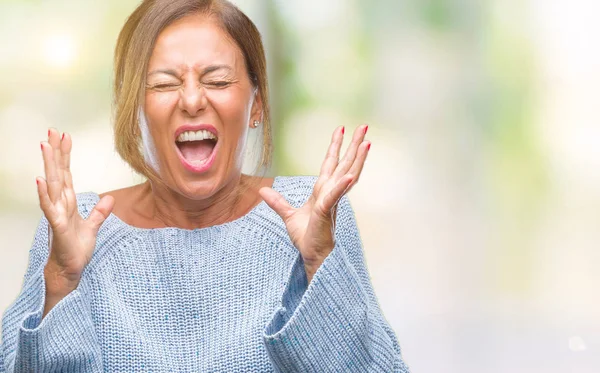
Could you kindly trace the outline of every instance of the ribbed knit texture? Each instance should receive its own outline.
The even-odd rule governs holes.
[[[84,271],[78,288],[63,299],[41,320],[45,298],[43,270],[48,258],[48,223],[43,217],[36,232],[21,293],[3,315],[2,347],[0,351],[0,372],[325,372],[407,372],[396,337],[381,312],[365,266],[362,246],[353,211],[347,198],[343,197],[338,206],[335,247],[308,284],[301,256],[291,242],[281,218],[263,201],[245,216],[225,224],[193,230],[175,228],[143,229],[130,226],[111,214],[100,229],[93,258]],[[316,176],[276,177],[273,187],[295,207],[301,206],[310,197]],[[100,198],[94,192],[77,195],[80,215],[87,217]]]

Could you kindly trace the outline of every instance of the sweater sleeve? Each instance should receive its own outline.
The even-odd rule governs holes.
[[[408,373],[409,369],[403,361],[399,344],[393,331],[382,314],[365,264],[362,245],[353,211],[345,195],[338,205],[336,225],[336,240],[334,249],[324,261],[308,284],[302,259],[299,254],[293,265],[282,298],[282,304],[265,328],[263,338],[268,353],[276,372],[357,372]]]
[[[43,217],[35,234],[33,245],[29,253],[29,262],[20,294],[5,312],[2,318],[2,335],[0,372],[12,373],[23,372],[99,372],[103,371],[101,351],[92,321],[89,303],[80,286],[70,293],[51,309],[49,313],[42,319],[45,302],[45,282],[43,271],[48,259],[48,221]]]

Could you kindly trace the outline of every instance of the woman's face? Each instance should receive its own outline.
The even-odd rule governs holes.
[[[202,15],[191,15],[174,22],[160,33],[149,61],[145,102],[145,115],[152,143],[145,138],[146,159],[155,159],[160,177],[174,191],[188,198],[201,199],[210,197],[241,173],[245,143],[250,123],[260,118],[262,108],[259,97],[249,79],[242,52],[232,39],[211,19]],[[142,118],[142,132],[145,125]]]

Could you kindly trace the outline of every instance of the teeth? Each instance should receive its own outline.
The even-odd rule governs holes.
[[[199,141],[207,139],[215,139],[216,141],[217,137],[211,132],[206,130],[201,130],[199,131],[187,131],[179,135],[177,139],[177,143],[178,142]]]

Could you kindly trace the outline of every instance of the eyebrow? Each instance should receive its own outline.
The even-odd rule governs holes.
[[[233,69],[229,66],[227,65],[210,65],[203,70],[201,75],[203,75],[219,70],[223,69],[232,71],[231,70]],[[150,76],[157,74],[165,74],[170,75],[174,77],[178,78],[181,76],[175,70],[171,69],[158,69],[153,71],[147,74]]]

